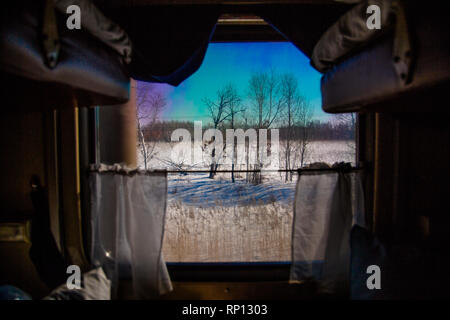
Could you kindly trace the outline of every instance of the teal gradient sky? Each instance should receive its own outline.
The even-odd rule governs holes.
[[[311,67],[308,58],[292,44],[288,42],[256,42],[251,43],[210,43],[205,58],[199,70],[177,87],[164,84],[158,84],[159,88],[167,95],[167,105],[162,115],[162,120],[186,120],[190,121],[201,120],[205,122],[209,122],[207,111],[202,99],[206,97],[213,99],[217,91],[230,82],[234,84],[245,103],[247,95],[248,81],[253,71],[268,71],[272,68],[280,73],[291,72],[297,77],[300,91],[313,107],[315,119],[326,121],[329,116],[321,110],[320,80],[321,74]]]

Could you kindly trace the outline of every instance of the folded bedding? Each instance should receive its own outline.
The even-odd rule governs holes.
[[[91,11],[91,17],[85,12],[84,22],[85,26],[80,30],[69,30],[66,26],[66,14],[55,10],[55,21],[49,24],[56,25],[55,47],[59,47],[59,53],[55,54],[52,66],[46,60],[52,56],[43,50],[49,35],[42,31],[42,3],[35,1],[25,1],[10,6],[1,14],[2,18],[0,26],[1,33],[0,40],[0,70],[5,81],[11,82],[18,77],[27,80],[32,88],[38,91],[52,93],[54,105],[62,104],[58,99],[64,95],[77,97],[79,106],[119,104],[128,101],[130,81],[125,65],[130,53],[131,48],[124,32],[120,31],[118,26],[103,20],[98,13]],[[89,32],[95,29],[93,25],[99,25],[97,32]],[[87,1],[78,1],[79,5],[85,5]],[[65,1],[56,1],[60,6]],[[98,37],[103,37],[100,42]]]
[[[329,71],[332,67],[342,61],[344,58],[349,56],[375,40],[381,35],[391,29],[393,24],[395,13],[395,8],[390,0],[369,0],[358,4],[341,17],[340,19],[325,32],[316,44],[311,57],[311,65],[321,72]],[[380,9],[381,29],[369,29],[366,24],[367,20],[367,7],[371,5],[377,5]]]
[[[450,79],[450,48],[444,26],[447,18],[437,6],[424,6],[408,3],[408,6],[400,6],[398,1],[366,1],[355,6],[329,29],[324,34],[314,49],[311,64],[324,74],[321,81],[322,107],[324,111],[333,113],[372,110],[374,105],[417,90],[426,90],[443,85],[445,89]],[[371,30],[366,27],[367,14],[364,9],[372,3],[381,6],[381,30]]]

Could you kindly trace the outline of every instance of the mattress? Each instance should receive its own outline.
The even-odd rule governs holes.
[[[432,5],[425,7],[411,8],[409,19],[410,25],[409,31],[414,59],[410,69],[409,81],[405,81],[404,74],[398,72],[396,66],[398,59],[395,55],[394,45],[396,36],[395,28],[367,45],[356,53],[333,66],[326,71],[321,79],[322,107],[324,111],[332,113],[367,111],[400,111],[398,110],[386,110],[386,107],[391,108],[392,104],[385,103],[390,100],[399,102],[398,98],[407,97],[412,97],[411,93],[419,93],[418,97],[425,101],[426,96],[428,91],[435,98],[437,93],[446,96],[449,89],[450,71],[450,48],[446,32],[446,18],[443,12]],[[416,108],[424,110],[433,107],[429,105],[409,106],[402,105],[401,111]]]

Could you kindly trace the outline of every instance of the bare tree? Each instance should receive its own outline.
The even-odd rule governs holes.
[[[231,116],[230,111],[230,106],[237,106],[240,100],[236,90],[232,84],[229,84],[222,88],[217,91],[215,101],[204,97],[203,101],[207,107],[210,116],[212,121],[213,128],[218,129],[220,125]],[[217,171],[218,165],[216,161],[216,157],[215,136],[212,141],[213,145],[211,154],[212,160],[210,166],[210,178],[214,178],[215,172]]]
[[[230,129],[235,129],[236,122],[236,118],[239,114],[244,112],[245,110],[246,109],[241,106],[241,100],[238,94],[237,95],[237,91],[231,84],[229,89],[231,96],[235,98],[231,99],[230,98],[230,102],[227,107],[227,112],[229,121]],[[237,145],[235,144],[234,139],[234,137],[232,142],[233,151],[233,155],[231,160],[232,162],[231,177],[233,184],[235,181],[234,171],[235,167],[236,149]]]
[[[251,75],[248,86],[248,96],[252,110],[257,116],[256,125],[258,129],[267,129],[271,127],[273,123],[277,120],[284,106],[284,102],[281,87],[281,78],[273,69],[269,72],[256,72]],[[259,134],[257,137],[256,169],[261,169],[263,165],[260,156],[260,147]],[[261,183],[261,175],[255,171],[253,178],[254,183]]]
[[[282,76],[281,84],[282,86],[282,93],[286,102],[286,106],[284,110],[282,115],[285,120],[284,122],[284,126],[287,130],[286,129],[285,143],[286,143],[284,155],[285,157],[285,169],[287,170],[291,169],[291,156],[292,148],[291,144],[293,139],[293,129],[295,121],[296,113],[298,113],[298,106],[299,106],[297,102],[298,98],[297,81],[291,74],[286,74]],[[290,172],[286,171],[285,176],[285,180],[288,180],[289,173]]]
[[[286,73],[281,76],[281,83],[283,99],[285,105],[282,110],[280,124],[283,125],[284,131],[284,155],[285,169],[289,170],[296,166],[299,162],[300,167],[304,165],[304,161],[306,156],[310,137],[310,126],[312,118],[312,114],[311,109],[304,98],[299,94],[298,82],[294,75],[290,73]],[[285,177],[286,181],[292,178],[292,173],[290,174],[286,170]]]
[[[250,171],[250,160],[249,156],[250,150],[250,145],[249,141],[244,141],[245,153],[245,159],[246,179],[247,184],[250,180],[249,169]],[[242,130],[247,131],[250,127],[250,122],[251,124],[250,117],[250,112],[248,108],[244,108],[241,115],[243,121],[242,126]]]
[[[157,142],[157,138],[158,133],[154,130],[158,121],[162,111],[166,105],[166,99],[162,92],[158,91],[155,86],[146,83],[138,82],[136,102],[137,104],[137,112],[136,116],[137,120],[138,138],[138,147],[142,157],[145,169],[147,170],[149,161],[155,156],[155,147]],[[147,137],[151,137],[153,133],[152,141],[148,141]]]
[[[299,149],[297,154],[299,155],[299,166],[302,167],[305,165],[305,161],[307,154],[309,150],[309,145],[311,138],[311,127],[313,115],[312,108],[305,99],[300,96],[297,101],[298,107],[298,112],[296,124],[300,129],[299,133],[299,137],[295,137],[299,142]],[[297,161],[294,162],[297,163]]]
[[[346,127],[354,131],[356,127],[356,114],[354,113],[341,113],[339,114],[333,114],[332,117],[331,122],[335,125],[341,125]]]
[[[266,129],[270,127],[277,118],[284,105],[283,96],[281,90],[281,78],[273,69],[269,72],[256,72],[251,75],[249,82],[248,95],[252,109],[257,115],[257,122],[256,124],[258,129]]]
[[[342,113],[338,114],[332,114],[331,122],[335,130],[340,127],[347,133],[344,135],[346,140],[346,144],[348,149],[348,153],[355,155],[356,153],[356,146],[354,142],[355,132],[356,128],[357,114],[355,113]]]

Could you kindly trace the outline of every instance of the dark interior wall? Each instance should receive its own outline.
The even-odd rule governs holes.
[[[376,115],[375,171],[374,196],[374,231],[384,245],[387,254],[384,269],[386,273],[385,288],[391,288],[386,293],[398,298],[419,298],[428,299],[449,297],[448,286],[450,278],[447,268],[450,258],[450,165],[450,122],[447,112],[421,112],[419,113],[380,113]]]
[[[450,204],[448,200],[450,193],[450,119],[448,113],[428,113],[409,113],[395,114],[385,113],[377,115],[376,170],[375,185],[375,229],[378,234],[394,242],[411,242],[420,241],[427,238],[442,248],[450,245]]]
[[[40,112],[29,112],[25,113],[17,113],[3,114],[0,118],[0,147],[1,151],[0,162],[2,170],[0,182],[0,223],[5,221],[20,222],[31,218],[33,210],[30,194],[31,190],[30,180],[33,175],[38,176],[42,184],[45,184],[45,147],[44,114]],[[26,242],[0,242],[0,284],[6,284],[15,285],[35,297],[39,297],[48,292],[48,288],[40,280],[36,270],[29,256],[29,252],[31,244]]]
[[[373,170],[375,165],[374,160],[375,118],[375,114],[371,113],[364,114],[360,113],[357,116],[358,118],[355,135],[357,148],[356,160],[358,165],[365,168],[365,172],[363,181],[363,185],[365,198],[365,210],[366,212],[365,217],[367,226],[369,230],[373,230],[373,195],[374,179]]]
[[[136,100],[136,82],[131,78],[130,95],[130,100],[125,104],[113,106],[102,106],[98,108],[99,134],[98,140],[99,148],[99,162],[110,165],[118,163],[125,164],[130,167],[137,167],[137,150],[136,146],[137,142]]]
[[[450,120],[447,114],[413,114],[399,118],[400,144],[400,157],[401,171],[400,171],[402,194],[399,195],[400,208],[403,214],[399,216],[399,222],[406,233],[429,233],[430,237],[441,245],[446,246],[450,245],[450,204],[449,200],[450,194]],[[429,224],[425,221],[429,220]]]
[[[29,194],[31,190],[30,183],[32,175],[37,175],[40,179],[42,183],[45,183],[44,150],[44,120],[42,112],[31,112],[27,113],[19,113],[3,114],[0,118],[0,136],[1,152],[0,163],[2,170],[2,177],[0,180],[0,216],[2,220],[10,218],[17,219],[19,215],[31,212],[33,208]]]

